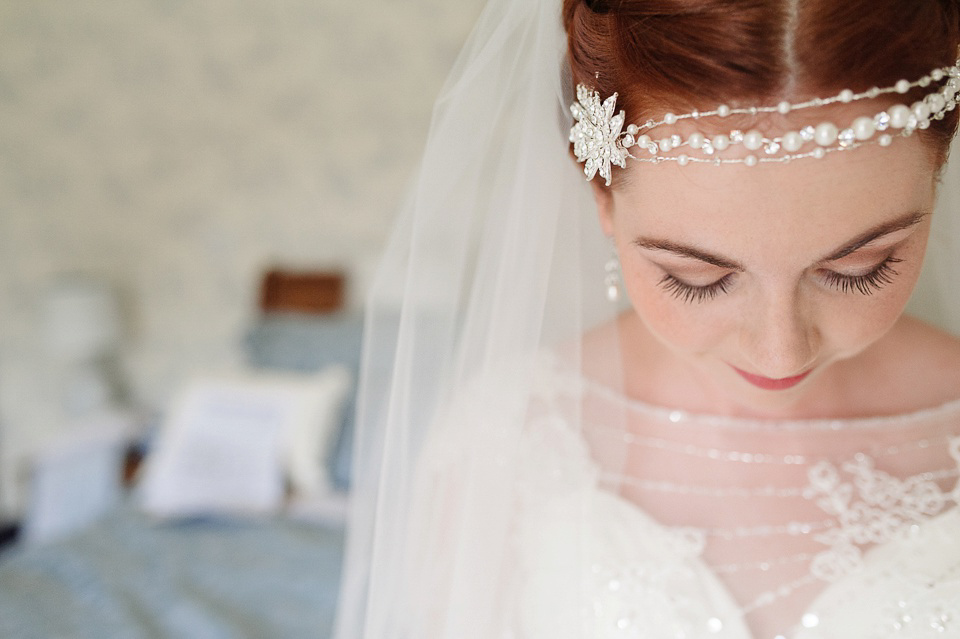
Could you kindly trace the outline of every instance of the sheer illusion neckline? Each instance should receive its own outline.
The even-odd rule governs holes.
[[[787,639],[819,639],[836,636],[834,628],[849,632],[848,623],[864,623],[873,617],[861,614],[863,601],[883,592],[914,582],[931,590],[936,586],[956,584],[955,577],[951,575],[944,584],[939,584],[930,572],[918,577],[918,567],[909,565],[921,553],[928,556],[937,552],[918,540],[926,539],[935,548],[946,549],[936,544],[952,539],[952,531],[959,519],[956,508],[947,508],[914,528],[913,536],[891,538],[873,546],[864,556],[861,570],[851,572],[831,581],[821,581],[822,587],[810,600],[796,619],[774,635],[755,630],[745,623],[745,615],[760,607],[762,598],[787,587],[791,591],[808,586],[818,581],[814,575],[808,574],[757,597],[748,604],[740,602],[723,577],[721,568],[708,563],[699,552],[691,552],[683,559],[713,593],[712,603],[702,602],[709,617],[706,626],[713,633],[734,639]],[[636,519],[647,533],[653,532],[676,543],[683,543],[695,529],[672,527],[660,521],[638,504],[612,491],[598,488],[598,494],[604,495],[626,521]],[[923,630],[922,624],[945,608],[935,602],[922,601],[903,606],[899,620],[905,624],[901,628],[894,619],[889,633],[870,635],[880,637],[906,636],[910,631]],[[600,584],[592,605],[603,607],[603,599],[610,596],[609,591],[630,591],[631,568],[607,566],[609,584]],[[947,566],[942,573],[955,575],[958,568],[956,557],[944,557]],[[646,584],[640,584],[635,587],[642,591]],[[909,615],[917,611],[916,621]],[[854,611],[845,616],[846,608]],[[828,615],[822,621],[821,611]]]
[[[666,425],[728,425],[737,428],[820,428],[824,429],[917,427],[925,420],[960,423],[960,400],[900,415],[846,419],[783,420],[738,418],[687,413],[634,400],[597,381],[582,376],[567,363],[559,363],[542,386],[549,408],[531,445],[537,459],[564,477],[567,488],[583,477],[588,494],[597,495],[597,512],[590,515],[602,554],[590,558],[595,583],[586,604],[596,615],[600,636],[613,637],[636,626],[630,611],[638,604],[671,592],[669,583],[661,583],[659,575],[675,580],[686,569],[690,578],[674,592],[706,592],[678,608],[666,600],[653,609],[663,611],[664,623],[680,622],[669,611],[692,615],[702,632],[695,635],[746,639],[890,636],[916,636],[946,603],[954,615],[953,589],[959,586],[960,556],[952,552],[960,485],[949,486],[958,470],[924,466],[911,473],[897,465],[876,464],[877,456],[855,447],[789,467],[805,472],[803,478],[775,484],[772,493],[748,493],[745,498],[765,500],[797,486],[789,495],[811,505],[784,511],[783,516],[735,528],[715,528],[683,521],[672,523],[646,504],[616,489],[626,475],[607,475],[582,431],[563,418],[564,411],[579,406],[562,404],[565,397],[607,398]],[[785,535],[814,541],[754,555],[726,554],[723,544],[757,545]],[[672,499],[714,499],[689,490],[683,480],[652,474],[649,488],[675,494]],[[960,464],[960,440],[953,438],[940,447],[942,462]],[[748,578],[736,578],[759,566],[770,585],[754,588]],[[886,603],[904,606],[893,611],[915,620],[887,619]],[[708,486],[720,490],[751,488],[738,478],[730,484]],[[564,462],[542,457],[552,441]],[[889,627],[889,633],[867,634],[874,625]],[[871,443],[873,430],[855,436]],[[756,624],[746,624],[746,616],[755,613]],[[753,462],[741,467],[755,469],[765,465]],[[710,547],[720,553],[708,561]],[[548,538],[548,531],[531,539]],[[670,451],[686,454],[682,446]],[[931,446],[918,446],[921,453]]]
[[[960,398],[949,400],[939,405],[897,414],[842,418],[772,418],[727,416],[718,414],[702,413],[658,405],[628,396],[621,391],[593,378],[588,377],[575,369],[568,363],[559,364],[559,358],[554,358],[558,368],[582,385],[583,389],[623,407],[636,414],[661,421],[696,427],[729,428],[747,430],[815,430],[828,431],[862,429],[867,430],[878,430],[908,426],[919,422],[954,415],[960,416]]]

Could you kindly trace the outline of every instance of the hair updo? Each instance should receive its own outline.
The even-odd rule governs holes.
[[[639,123],[668,111],[679,112],[715,108],[718,104],[741,105],[777,104],[783,98],[793,102],[832,95],[846,88],[859,92],[874,86],[890,86],[904,78],[912,81],[941,66],[954,65],[960,42],[960,2],[956,0],[563,0],[563,16],[573,81],[595,88],[603,98],[618,92],[618,109],[625,109],[629,122]],[[934,152],[938,165],[944,162],[960,113],[958,108],[919,133]],[[923,88],[899,97],[909,104],[926,93]]]

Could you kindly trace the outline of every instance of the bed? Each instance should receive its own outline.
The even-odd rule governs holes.
[[[336,434],[323,461],[337,495],[316,507],[287,507],[267,516],[238,516],[225,513],[197,513],[187,516],[161,518],[143,513],[142,504],[132,493],[96,523],[60,540],[39,545],[20,544],[0,554],[0,638],[200,638],[327,637],[331,633],[339,583],[343,544],[343,496],[348,491],[353,408],[348,398],[337,424]],[[265,283],[263,315],[246,336],[245,345],[250,367],[259,371],[317,371],[333,364],[347,367],[355,374],[359,360],[361,317],[347,313],[330,311],[330,303],[319,309],[270,300]]]
[[[343,529],[284,517],[261,519],[198,518],[155,524],[131,505],[127,504],[78,535],[50,545],[10,550],[0,560],[0,636],[19,639],[90,638],[187,638],[220,639],[247,637],[320,638],[329,636],[336,604],[343,540]]]

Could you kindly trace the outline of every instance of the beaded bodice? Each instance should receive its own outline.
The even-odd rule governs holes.
[[[580,637],[571,628],[588,628],[585,635],[601,639],[626,638],[843,639],[894,637],[960,637],[960,424],[960,401],[910,415],[856,420],[772,421],[700,417],[631,402],[613,391],[556,368],[541,378],[518,460],[521,470],[517,554],[522,583],[520,602],[521,638]],[[580,563],[577,611],[559,612],[548,602],[570,600],[569,591],[555,576],[575,556]],[[562,530],[577,527],[575,536]]]

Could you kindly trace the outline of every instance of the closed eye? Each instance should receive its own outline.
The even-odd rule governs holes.
[[[735,273],[729,273],[714,282],[706,285],[691,285],[667,273],[658,283],[662,288],[676,298],[688,303],[709,301],[721,294],[727,292]]]
[[[890,255],[867,273],[856,275],[849,275],[830,270],[823,270],[820,275],[829,286],[843,293],[856,293],[864,295],[871,295],[894,281],[899,272],[892,266],[903,261]],[[735,273],[729,273],[714,282],[704,285],[695,285],[685,282],[671,274],[665,274],[657,284],[676,298],[686,303],[699,303],[709,301],[728,292]]]
[[[828,285],[844,293],[857,293],[865,295],[871,295],[881,289],[886,285],[892,283],[894,279],[899,274],[892,266],[903,261],[902,260],[889,256],[867,273],[860,275],[848,275],[829,270],[825,270],[822,275]]]

